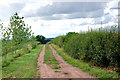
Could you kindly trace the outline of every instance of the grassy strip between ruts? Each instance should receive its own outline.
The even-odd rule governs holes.
[[[19,60],[16,60],[9,65],[8,67],[4,67],[2,71],[2,78],[11,78],[9,77],[14,78],[32,78],[32,76],[36,76],[37,74],[36,75],[37,67],[36,69],[37,65],[37,59],[42,49],[42,45],[38,45],[35,49],[32,50],[32,52],[18,58],[17,59]]]
[[[55,58],[53,55],[52,51],[49,46],[48,43],[45,48],[45,52],[44,59],[46,64],[49,65],[54,69],[59,69],[60,68],[59,63]]]
[[[52,46],[57,52],[60,56],[62,56],[65,61],[68,61],[66,62],[72,65],[72,66],[81,68],[83,72],[88,72],[91,76],[95,76],[99,78],[119,78],[120,75],[116,72],[109,72],[105,70],[105,69],[100,67],[90,66],[90,64],[88,63],[82,62],[84,61],[77,60],[71,57],[64,52],[64,50],[53,44],[52,45]]]

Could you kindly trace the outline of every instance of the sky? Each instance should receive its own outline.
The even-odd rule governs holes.
[[[89,28],[96,29],[101,27],[101,23],[102,23],[102,27],[104,27],[112,25],[116,25],[118,22],[118,15],[119,17],[118,10],[118,1],[120,0],[103,0],[105,1],[99,0],[59,0],[19,0],[1,0],[0,3],[0,16],[1,22],[5,25],[3,26],[8,26],[10,17],[13,16],[17,11],[19,16],[24,16],[24,19],[25,23],[33,27],[31,28],[34,33],[35,37],[37,35],[42,35],[46,37],[47,38],[53,38],[62,35],[64,35],[69,32],[81,32],[88,31],[88,25],[89,27]]]

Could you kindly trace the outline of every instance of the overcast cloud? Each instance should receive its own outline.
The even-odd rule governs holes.
[[[77,32],[82,31],[86,31],[88,30],[88,26],[91,26],[96,25],[96,28],[100,28],[98,27],[101,26],[101,21],[104,26],[107,25],[117,24],[118,20],[118,4],[118,0],[111,0],[108,2],[59,2],[41,1],[37,1],[37,2],[33,0],[26,2],[28,1],[19,1],[15,2],[12,0],[11,1],[7,0],[6,2],[2,1],[4,2],[1,1],[0,6],[0,18],[5,25],[5,26],[8,25],[10,17],[11,16],[17,11],[20,16],[24,16],[26,18],[24,19],[26,23],[32,26],[32,29],[35,34],[36,35],[41,34],[39,35],[43,35],[46,37],[54,37],[65,34],[70,31],[74,31]]]
[[[27,14],[25,12],[25,16],[28,17],[33,17],[37,16],[38,17],[42,17],[42,19],[49,20],[54,20],[65,19],[69,19],[84,18],[90,18],[88,17],[92,18],[99,17],[103,16],[104,12],[104,8],[106,7],[106,3],[102,2],[101,3],[99,2],[55,2],[51,5],[49,5],[49,4],[45,6],[41,7],[38,9],[36,10],[38,11],[28,11]],[[29,13],[31,14],[28,14]],[[99,14],[96,14],[97,13]]]

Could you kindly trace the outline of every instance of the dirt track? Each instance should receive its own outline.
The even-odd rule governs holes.
[[[59,64],[61,68],[56,70],[57,69],[53,69],[49,66],[45,64],[44,65],[44,60],[45,48],[45,44],[43,47],[42,53],[41,51],[40,55],[38,59],[38,64],[37,62],[38,66],[38,70],[39,68],[38,73],[40,74],[40,78],[96,78],[89,75],[90,74],[81,71],[81,69],[74,67],[71,65],[65,62],[62,57],[58,55],[54,49],[53,49],[51,45],[48,46],[52,49],[53,54],[58,62],[59,62]],[[60,72],[55,72],[55,71],[59,71]]]

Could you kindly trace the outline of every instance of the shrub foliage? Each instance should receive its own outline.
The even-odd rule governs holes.
[[[118,32],[116,28],[117,27],[114,27],[110,29],[102,29],[102,28],[98,30],[89,30],[88,32],[84,33],[80,33],[70,32],[66,34],[68,35],[64,36],[61,36],[57,37],[50,42],[53,43],[59,46],[59,47],[63,47],[66,52],[71,56],[76,59],[78,59],[88,62],[90,62],[92,65],[104,67],[110,67],[114,68],[113,67],[118,69],[120,66],[120,55],[118,51],[119,49],[119,45]]]

